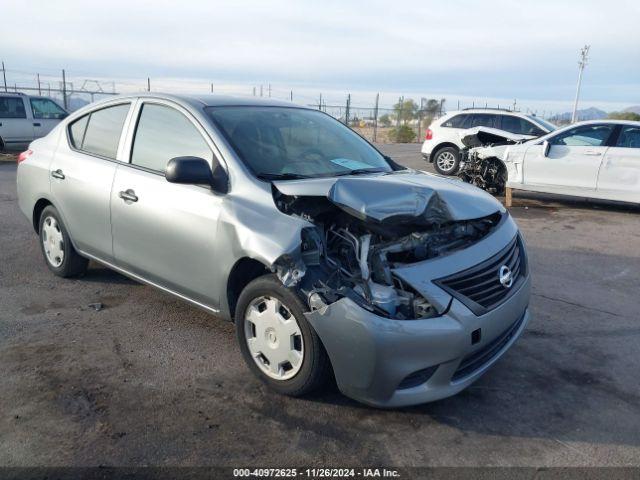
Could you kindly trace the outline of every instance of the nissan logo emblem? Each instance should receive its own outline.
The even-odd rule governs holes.
[[[513,282],[513,276],[511,271],[509,267],[505,265],[504,265],[500,267],[499,272],[499,280],[502,285],[506,288],[510,288],[512,286]]]

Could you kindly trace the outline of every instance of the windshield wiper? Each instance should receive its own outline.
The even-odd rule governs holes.
[[[363,168],[361,169],[356,169],[348,171],[335,173],[331,175],[334,176],[340,176],[359,175],[371,173],[382,173],[387,172],[384,170],[367,168]]]
[[[279,174],[273,173],[261,173],[256,175],[257,177],[264,180],[285,180],[302,179],[306,179],[311,177],[303,175],[292,173],[283,173]]]

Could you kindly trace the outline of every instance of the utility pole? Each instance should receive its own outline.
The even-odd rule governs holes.
[[[38,91],[39,96],[41,96],[42,95],[41,90],[41,85],[39,73],[37,73],[37,77]]]
[[[377,139],[377,129],[378,117],[379,97],[379,93],[377,93],[376,96],[374,111],[374,123],[373,138],[373,142],[375,143]]]
[[[65,109],[66,111],[68,107],[67,103],[66,84],[66,76],[64,68],[62,71],[62,85],[63,105]]]
[[[578,63],[579,67],[579,72],[575,98],[573,111],[572,116],[571,123],[575,123],[577,119],[577,113],[581,83],[584,69],[587,64],[590,45],[585,45],[581,50],[580,55],[580,59]]]
[[[212,82],[210,85],[210,90],[212,94],[214,93],[213,84]]]
[[[320,93],[319,98],[319,105],[318,109],[321,110],[322,110],[322,93]]]
[[[513,111],[516,111],[517,100],[515,99],[514,98],[513,107]]]
[[[2,61],[2,66],[4,85],[4,91],[7,92],[7,84],[5,66],[4,61]]]
[[[293,102],[293,92],[294,91],[290,90],[290,101]]]
[[[268,87],[268,97],[271,98],[271,94],[272,88],[271,90],[271,85],[269,82]]]
[[[150,92],[150,77],[148,77],[147,80],[147,92]]]
[[[345,117],[345,125],[349,125],[350,108],[351,98],[349,93],[347,96],[346,104]]]
[[[256,88],[254,85],[253,90],[253,95],[255,98],[256,94]]]
[[[260,88],[260,97],[263,97],[263,86],[261,83]]]

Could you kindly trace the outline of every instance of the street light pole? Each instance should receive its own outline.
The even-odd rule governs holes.
[[[580,59],[578,63],[579,67],[579,72],[575,98],[572,116],[571,123],[575,123],[577,119],[577,113],[580,91],[583,72],[588,60],[588,55],[590,47],[589,45],[585,45],[581,50]]]

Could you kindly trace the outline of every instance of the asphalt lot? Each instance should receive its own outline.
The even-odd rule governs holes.
[[[93,264],[84,279],[62,280],[49,273],[40,254],[37,238],[16,205],[15,164],[0,163],[0,427],[0,466],[173,465],[278,466],[291,465],[391,465],[402,466],[505,465],[544,466],[640,465],[640,320],[638,294],[640,290],[640,208],[536,196],[516,197],[512,211],[527,240],[533,277],[532,320],[524,336],[488,374],[470,388],[453,398],[412,408],[385,411],[362,406],[333,390],[302,399],[291,399],[269,392],[246,368],[236,345],[233,326],[174,298]],[[418,145],[395,145],[381,147],[401,163],[422,167]],[[99,312],[88,307],[93,301],[105,304]]]

